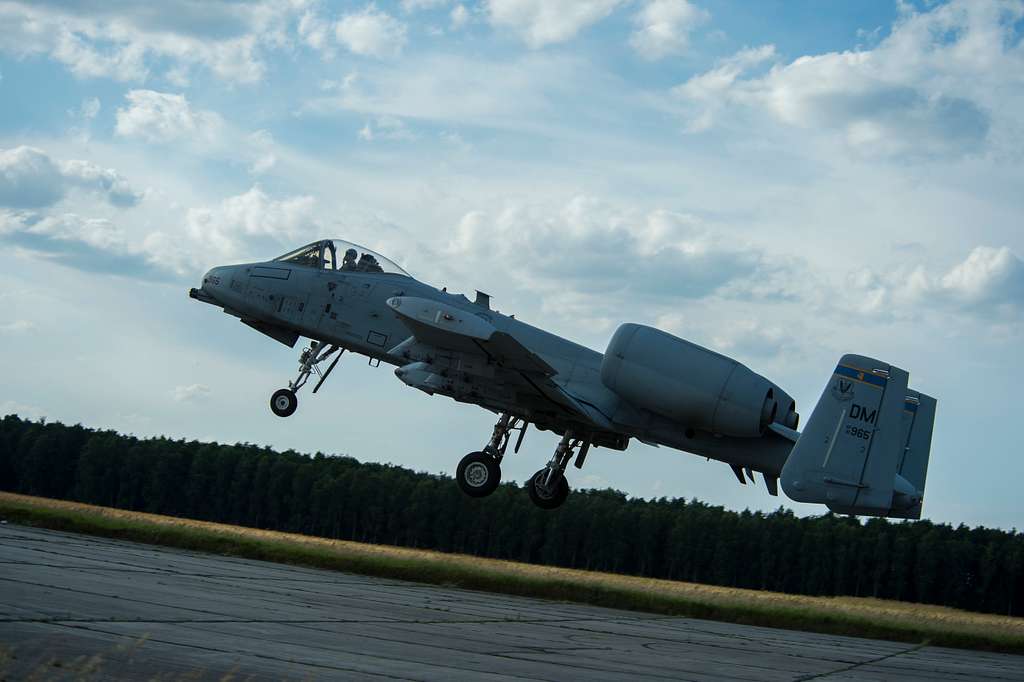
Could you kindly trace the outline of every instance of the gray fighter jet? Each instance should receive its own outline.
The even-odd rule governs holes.
[[[562,436],[550,461],[533,476],[527,487],[533,503],[548,510],[563,504],[570,490],[564,473],[570,462],[581,469],[591,448],[626,449],[632,437],[651,445],[663,445],[727,463],[743,485],[760,471],[770,495],[778,495],[778,482],[793,500],[825,504],[838,513],[920,519],[937,400],[908,388],[908,372],[881,361],[853,354],[841,357],[802,434],[794,400],[780,387],[735,360],[659,330],[630,322],[619,327],[602,354],[493,310],[488,295],[478,292],[473,300],[420,282],[382,255],[342,240],[326,238],[266,262],[214,267],[189,294],[194,299],[217,306],[254,329],[292,348],[302,336],[311,340],[300,355],[298,376],[271,396],[270,409],[281,418],[295,413],[298,391],[316,374],[315,394],[347,350],[370,357],[371,364],[389,363],[401,381],[426,393],[478,405],[500,415],[487,445],[460,460],[455,477],[465,494],[482,498],[495,490],[501,478],[500,465],[514,434],[517,453],[529,424]]]

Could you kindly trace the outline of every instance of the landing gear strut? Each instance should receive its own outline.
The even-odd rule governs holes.
[[[287,417],[294,413],[298,406],[297,393],[305,384],[314,370],[320,378],[311,392],[315,394],[334,368],[344,351],[337,346],[313,340],[310,345],[301,353],[299,361],[299,373],[294,381],[290,381],[287,388],[276,391],[271,397],[270,406],[274,414],[280,417]],[[321,372],[319,365],[334,354],[334,359],[325,371]]]
[[[540,508],[549,510],[562,506],[570,491],[564,472],[570,460],[575,456],[577,468],[581,468],[590,446],[590,441],[576,437],[567,429],[551,459],[546,466],[533,475],[527,485],[531,501]]]
[[[513,451],[518,453],[528,424],[525,420],[503,412],[496,424],[489,443],[480,451],[469,453],[459,463],[456,470],[456,480],[461,490],[469,496],[479,498],[489,495],[498,487],[501,478],[500,463],[507,449],[513,431],[520,431]]]

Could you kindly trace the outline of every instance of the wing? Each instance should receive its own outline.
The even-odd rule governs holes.
[[[425,353],[430,355],[434,378],[444,369],[448,374],[443,385],[447,390],[439,389],[438,379],[430,379],[432,392],[451,393],[475,393],[485,402],[503,402],[534,414],[544,415],[555,422],[581,422],[600,429],[611,429],[610,421],[595,408],[569,394],[555,379],[557,372],[552,366],[509,334],[499,331],[483,317],[441,302],[417,297],[393,297],[387,303],[414,336],[390,352],[409,355],[411,360],[420,360]],[[452,375],[463,375],[469,380],[463,383]],[[424,374],[415,380],[428,380]]]

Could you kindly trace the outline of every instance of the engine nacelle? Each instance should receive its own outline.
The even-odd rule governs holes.
[[[620,326],[612,338],[602,361],[601,376],[604,385],[632,404],[688,426],[730,436],[755,437],[763,434],[767,426],[774,421],[779,408],[774,385],[739,362],[655,328],[629,323]],[[792,401],[788,401],[782,408],[788,412]]]

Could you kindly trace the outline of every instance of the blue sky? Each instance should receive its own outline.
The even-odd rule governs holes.
[[[493,420],[488,412],[410,391],[386,370],[346,357],[323,390],[286,422],[270,415],[267,396],[294,375],[296,354],[184,296],[211,265],[272,257],[321,236],[340,236],[376,248],[425,281],[457,291],[488,290],[498,309],[601,350],[620,321],[649,323],[737,357],[788,389],[808,415],[838,355],[859,351],[909,369],[913,386],[940,399],[924,515],[943,522],[1021,527],[1022,452],[1013,412],[1022,378],[1020,349],[1024,331],[1024,2],[758,2],[686,0],[411,0],[372,3],[82,2],[0,3],[0,377],[0,410],[128,431],[339,453],[435,472],[453,470],[458,458],[486,442]],[[819,510],[738,485],[726,465],[636,443],[625,453],[596,452],[572,484],[618,488],[639,496],[693,496],[731,508]],[[507,478],[522,480],[546,461],[555,444],[550,434],[533,433],[504,467]]]

